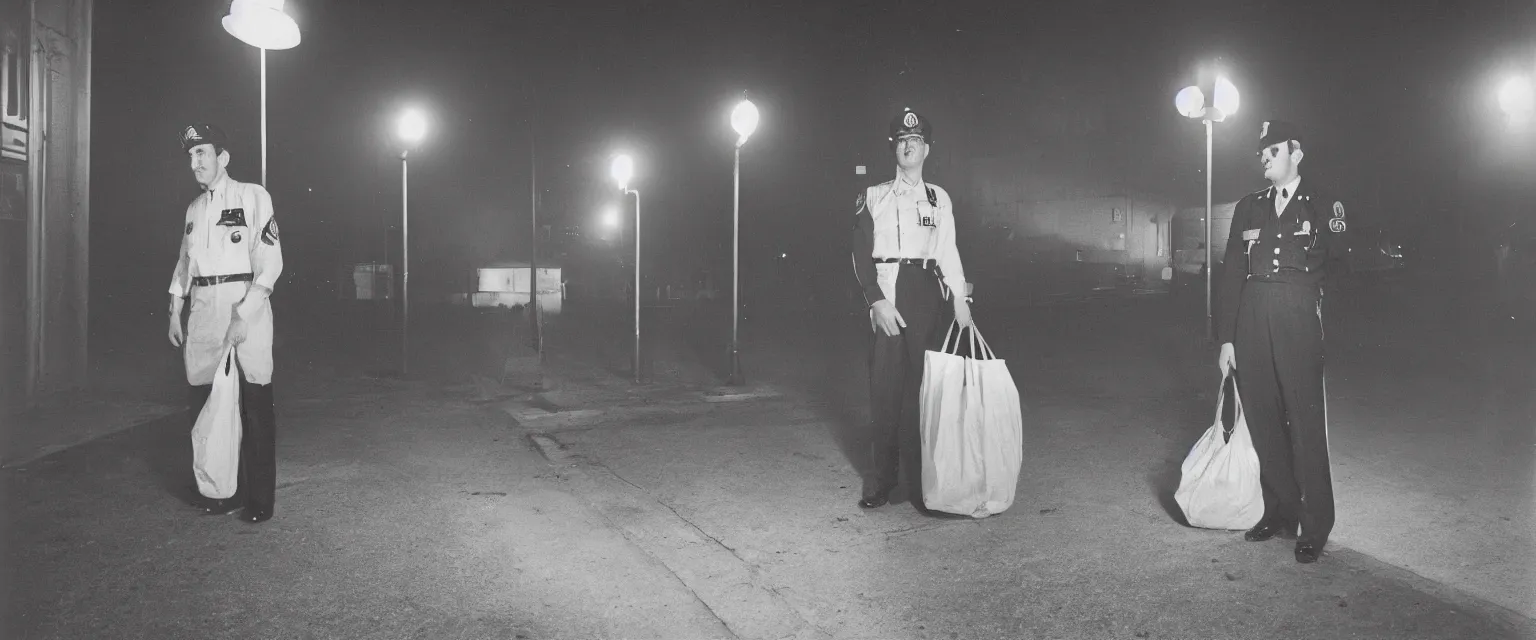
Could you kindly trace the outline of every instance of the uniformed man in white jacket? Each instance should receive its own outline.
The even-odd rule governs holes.
[[[935,345],[945,316],[943,305],[947,298],[951,303],[955,320],[963,327],[971,327],[967,283],[955,241],[955,225],[951,200],[945,190],[924,180],[923,168],[932,140],[932,126],[926,118],[909,109],[896,116],[889,126],[889,140],[897,165],[895,180],[868,188],[856,200],[852,264],[870,312],[873,340],[870,360],[871,396],[871,473],[864,480],[859,507],[869,509],[886,505],[897,480],[902,449],[907,455],[909,480],[920,476],[918,404],[926,350]],[[919,486],[912,491],[914,504],[921,504]]]
[[[182,228],[181,248],[170,284],[170,342],[182,349],[187,380],[191,387],[190,408],[194,421],[210,394],[215,370],[231,345],[242,377],[240,393],[242,427],[238,487],[235,495],[223,500],[204,500],[201,505],[206,514],[225,514],[244,507],[239,517],[249,522],[262,522],[272,517],[275,498],[275,415],[272,389],[273,361],[273,318],[269,298],[284,266],[278,230],[269,194],[262,185],[239,182],[226,173],[230,158],[223,132],[208,123],[186,126],[180,137],[194,177],[204,191],[188,206]],[[180,316],[187,299],[192,303],[185,329]]]

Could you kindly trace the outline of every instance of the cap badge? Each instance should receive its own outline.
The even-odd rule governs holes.
[[[916,127],[919,123],[919,119],[916,113],[908,111],[902,119],[903,126],[910,128]]]

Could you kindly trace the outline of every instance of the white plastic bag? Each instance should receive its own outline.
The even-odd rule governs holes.
[[[242,428],[240,409],[239,369],[235,365],[234,348],[228,348],[220,365],[216,367],[211,392],[197,419],[191,433],[193,452],[193,467],[199,491],[205,497],[219,499],[230,498],[237,488]]]
[[[1001,513],[1013,504],[1022,458],[1022,418],[1018,393],[1004,360],[998,359],[972,326],[969,357],[957,354],[960,340],[953,323],[939,351],[927,350],[920,396],[923,500],[928,509],[979,518]]]
[[[1264,514],[1259,461],[1253,446],[1234,378],[1229,375],[1223,382],[1221,396],[1218,402],[1215,422],[1196,443],[1182,464],[1180,484],[1174,497],[1191,525],[1202,528],[1236,530],[1247,529],[1257,524]],[[1231,432],[1224,429],[1221,417],[1229,390],[1234,407]]]

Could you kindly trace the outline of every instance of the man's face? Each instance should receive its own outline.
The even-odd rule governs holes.
[[[223,174],[229,159],[228,152],[217,152],[212,144],[200,144],[188,150],[190,166],[196,181],[201,185],[206,187],[214,182]]]
[[[1264,177],[1275,184],[1282,184],[1288,182],[1297,175],[1298,167],[1303,155],[1301,149],[1291,150],[1289,142],[1281,142],[1269,146],[1259,151],[1258,155],[1264,170]]]
[[[922,136],[910,135],[897,139],[895,150],[898,166],[908,170],[916,169],[921,167],[929,152],[929,146]]]

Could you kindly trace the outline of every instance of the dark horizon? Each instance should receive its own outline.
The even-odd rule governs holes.
[[[889,178],[883,127],[903,105],[925,112],[936,124],[933,181],[959,186],[965,158],[1019,154],[1039,157],[1054,169],[1168,198],[1180,207],[1204,204],[1203,134],[1173,109],[1173,94],[1216,58],[1242,92],[1242,109],[1216,131],[1215,199],[1226,202],[1264,185],[1251,156],[1259,120],[1279,117],[1300,123],[1309,139],[1305,172],[1331,186],[1359,218],[1408,230],[1432,229],[1440,207],[1465,205],[1468,192],[1487,197],[1489,211],[1513,197],[1483,185],[1512,186],[1505,169],[1530,146],[1509,146],[1484,96],[1494,73],[1530,56],[1530,2],[1290,4],[1244,3],[1184,2],[1126,8],[1107,1],[1044,9],[908,2],[873,8],[797,3],[573,3],[534,8],[483,3],[287,3],[304,33],[299,48],[268,52],[269,185],[282,221],[292,277],[316,286],[344,263],[383,259],[389,230],[399,228],[399,159],[390,137],[392,117],[406,104],[420,104],[432,117],[431,131],[410,162],[414,286],[443,287],[471,264],[527,256],[530,142],[537,145],[541,224],[588,226],[605,204],[620,201],[607,175],[607,155],[622,147],[636,154],[650,265],[683,269],[725,265],[730,242],[731,104],[746,91],[762,109],[763,124],[743,152],[743,262],[747,271],[790,249],[816,266],[845,250],[840,216],[860,186]],[[226,3],[183,0],[149,5],[103,4],[97,7],[92,125],[93,298],[156,311],[184,207],[196,191],[174,137],[187,122],[216,122],[232,136],[232,176],[259,181],[258,53],[219,28]],[[963,192],[955,195],[961,227],[971,224]],[[853,176],[854,164],[870,164],[870,176]]]

